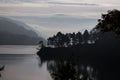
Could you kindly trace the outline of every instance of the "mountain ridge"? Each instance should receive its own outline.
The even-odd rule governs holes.
[[[15,21],[11,19],[4,17],[0,17],[0,44],[3,45],[12,45],[10,44],[14,45],[12,44],[19,45],[24,45],[28,44],[26,45],[31,44],[29,45],[33,44],[37,44],[39,40],[45,40],[41,37],[39,37],[37,33],[31,28],[24,23],[17,21]]]

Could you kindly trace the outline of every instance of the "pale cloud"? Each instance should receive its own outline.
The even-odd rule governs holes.
[[[15,20],[21,21],[27,24],[32,27],[36,30],[39,30],[41,33],[42,34],[48,37],[49,36],[56,33],[57,31],[61,31],[65,33],[66,32],[82,31],[86,29],[91,30],[97,23],[97,19],[99,19],[100,18],[102,13],[106,13],[109,10],[116,9],[120,9],[120,0],[0,0],[0,16],[3,16],[11,18]],[[58,15],[56,18],[56,14],[63,14],[62,16]],[[59,17],[60,18],[62,19],[60,20],[65,22],[58,22],[60,21]],[[68,19],[73,19],[71,20]],[[53,20],[54,19],[56,20]]]
[[[70,15],[82,17],[94,17],[98,18],[98,13],[105,12],[107,10],[116,8],[118,9],[120,8],[119,3],[120,1],[114,1],[108,0],[110,1],[106,0],[103,1],[99,0],[33,0],[35,1],[31,0],[2,0],[2,3],[0,3],[0,15],[11,16],[17,16],[15,15],[20,16],[43,16],[52,15],[60,13],[68,15]]]
[[[41,3],[29,3],[23,2],[25,3],[0,3],[0,7],[17,7],[15,8],[20,7],[22,8],[23,7],[48,7],[52,5],[45,3],[39,4]]]
[[[109,6],[115,5],[119,5],[120,3],[120,1],[118,0],[0,0],[1,3],[15,3],[13,4],[22,3],[30,3],[34,4],[38,3],[41,4],[45,3],[48,4],[46,3],[53,4],[67,4],[65,5],[69,4],[74,5],[72,4],[81,5],[90,5],[94,4],[107,5],[111,5]]]
[[[82,19],[78,18],[71,18],[71,16],[67,16],[62,14],[57,14],[59,15],[56,15],[52,17],[45,18],[37,17],[28,17],[20,18],[19,16],[19,20],[23,21],[24,22],[28,24],[26,25],[28,25],[33,28],[34,28],[34,30],[38,32],[39,31],[40,31],[40,35],[44,36],[46,38],[53,35],[54,34],[55,34],[59,31],[64,32],[62,33],[75,32],[81,31],[82,32],[86,29],[90,30],[91,28],[92,30],[93,26],[95,26],[97,20],[93,19],[85,18],[87,19],[82,18],[84,19],[80,18]],[[18,18],[14,18],[16,17],[13,18],[18,20]]]

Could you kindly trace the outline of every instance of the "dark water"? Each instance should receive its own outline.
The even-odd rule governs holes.
[[[59,60],[57,55],[57,58],[53,57],[52,58],[46,55],[48,57],[44,58],[38,57],[35,50],[36,47],[31,46],[26,47],[28,46],[2,46],[0,49],[1,53],[5,53],[4,54],[0,54],[0,66],[5,65],[5,66],[4,70],[0,72],[1,74],[0,80],[115,80],[115,79],[119,80],[119,68],[120,70],[119,62],[120,60],[118,55],[117,57],[111,56],[84,56],[79,58],[79,57],[72,56],[71,58],[67,59],[67,57],[65,58],[59,58]],[[14,53],[15,54],[10,54],[10,53]]]
[[[57,58],[59,57],[55,58],[56,57],[52,58],[48,57],[48,60],[47,58],[43,59],[43,64],[46,60],[47,64],[47,69],[49,73],[53,80],[119,80],[120,66],[120,60],[119,56],[83,56],[82,58],[76,59],[74,55],[71,59],[69,58]]]

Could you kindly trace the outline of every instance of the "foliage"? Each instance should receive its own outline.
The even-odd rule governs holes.
[[[109,32],[111,31],[116,33],[114,34],[120,34],[120,11],[115,9],[114,10],[110,10],[106,13],[108,14],[102,14],[101,19],[98,19],[98,23],[94,29],[90,31],[92,32],[89,33],[86,29],[82,35],[81,32],[76,33],[72,32],[74,33],[68,33],[64,34],[60,32],[59,32],[55,35],[52,37],[48,38],[48,45],[53,45],[55,47],[67,47],[81,45],[86,44],[90,44],[88,43],[92,44],[97,43],[95,42],[103,38],[104,34],[101,33],[105,32]]]
[[[84,43],[88,43],[89,38],[90,36],[88,31],[86,29],[84,33],[83,34],[83,36],[81,32],[75,33],[68,33],[64,34],[60,32],[59,32],[55,35],[53,37],[49,37],[48,40],[48,45],[53,45],[55,47],[70,47],[71,46],[80,45]]]
[[[118,34],[120,34],[120,11],[115,9],[114,10],[110,10],[106,13],[108,14],[102,14],[101,19],[98,20],[98,24],[96,25],[95,29],[102,29],[100,30],[105,32],[109,31],[113,31]]]

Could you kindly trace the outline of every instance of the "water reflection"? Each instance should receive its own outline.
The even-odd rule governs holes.
[[[1,68],[0,66],[0,72],[3,71],[5,67],[6,66],[2,66]],[[1,72],[0,74],[0,79],[2,77]]]
[[[78,65],[71,61],[66,61],[60,60],[62,61],[50,61],[47,63],[47,67],[50,74],[53,79],[54,80],[97,80],[97,72],[92,66],[88,65],[84,65],[82,64]]]
[[[49,72],[53,80],[99,80],[99,76],[100,78],[101,76],[99,73],[99,72],[97,68],[97,64],[96,66],[94,61],[93,63],[93,58],[88,58],[88,60],[83,59],[85,58],[80,58],[78,59],[74,56],[70,58],[65,57],[63,58],[55,58],[51,57],[53,58],[49,57],[45,58],[41,58],[41,64],[46,62],[47,64],[47,69]],[[89,60],[91,59],[92,61]]]
[[[44,63],[47,63],[47,69],[53,80],[112,80],[119,79],[120,66],[119,63],[120,59],[119,56],[90,56],[92,55],[88,56],[69,56],[69,55],[65,57],[56,56],[52,56],[52,57],[48,55],[44,56],[46,57],[40,57],[41,65]]]

